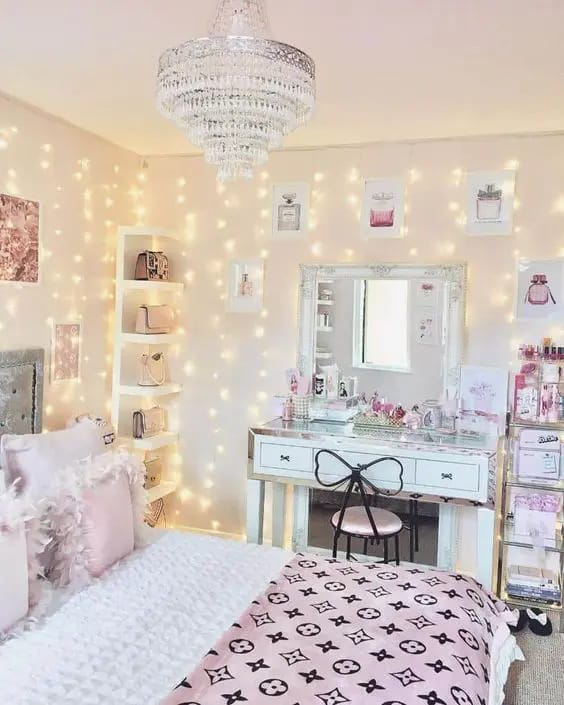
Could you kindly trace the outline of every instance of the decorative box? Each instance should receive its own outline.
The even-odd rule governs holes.
[[[530,538],[534,545],[547,545],[545,539],[554,544],[555,539],[557,519],[560,508],[560,500],[555,494],[519,494],[514,497],[514,515],[515,519],[514,528],[515,535]]]
[[[528,450],[520,449],[518,455],[518,461],[517,470],[519,478],[528,478],[549,481],[558,481],[560,476],[560,451],[546,451]]]

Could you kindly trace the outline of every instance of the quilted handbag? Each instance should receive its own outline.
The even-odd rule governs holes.
[[[146,410],[137,410],[133,412],[133,437],[137,439],[141,439],[154,436],[163,431],[165,427],[165,416],[163,407],[156,406]]]
[[[146,354],[141,355],[138,380],[138,385],[142,386],[153,387],[160,386],[164,384],[166,376],[166,361],[164,353],[157,352],[150,355]]]
[[[172,308],[167,305],[143,305],[138,308],[135,329],[136,333],[145,334],[166,334],[170,332],[174,324],[174,313]]]
[[[162,463],[161,458],[157,457],[152,459],[144,461],[146,472],[144,485],[145,489],[150,489],[159,485],[162,477]]]
[[[169,267],[168,258],[160,251],[150,251],[146,250],[138,255],[135,270],[135,280],[162,281],[168,281],[169,277]]]

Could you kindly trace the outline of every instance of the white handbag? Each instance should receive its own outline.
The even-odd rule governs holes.
[[[163,407],[156,406],[146,410],[138,410],[133,412],[133,437],[137,439],[141,439],[154,436],[164,431],[165,425],[165,416]]]
[[[138,385],[142,386],[153,387],[160,386],[164,384],[166,376],[166,362],[164,353],[158,352],[151,355],[145,354],[141,355],[138,379]]]
[[[138,308],[135,329],[136,333],[141,334],[166,334],[170,332],[174,324],[174,313],[172,308],[167,305],[143,305]]]

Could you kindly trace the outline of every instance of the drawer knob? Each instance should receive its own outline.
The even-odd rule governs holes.
[[[441,473],[441,478],[444,480],[452,480],[453,478],[453,477],[452,473]]]
[[[288,455],[282,455],[281,453],[280,457],[280,461],[284,461],[289,462],[290,460],[290,456]]]

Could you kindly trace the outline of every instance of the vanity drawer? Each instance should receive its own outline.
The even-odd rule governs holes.
[[[448,462],[418,459],[416,462],[416,480],[418,487],[430,487],[447,490],[454,490],[476,492],[479,490],[480,475],[480,469],[478,465],[453,462]]]
[[[270,468],[306,472],[310,472],[312,468],[312,448],[300,446],[296,446],[281,444],[261,443],[260,448],[260,464],[261,468]]]
[[[399,467],[396,463],[390,460],[386,460],[373,466],[364,473],[365,477],[376,485],[388,489],[394,489],[398,487]],[[324,481],[333,481],[346,476],[350,471],[334,456],[324,453],[319,457],[320,477]],[[354,467],[360,464],[365,465],[379,458],[385,458],[389,456],[376,454],[338,451],[338,455]],[[411,458],[397,457],[403,466],[403,480],[404,486],[413,486],[415,478],[415,460]],[[313,466],[315,470],[315,454],[320,449],[315,449]]]

